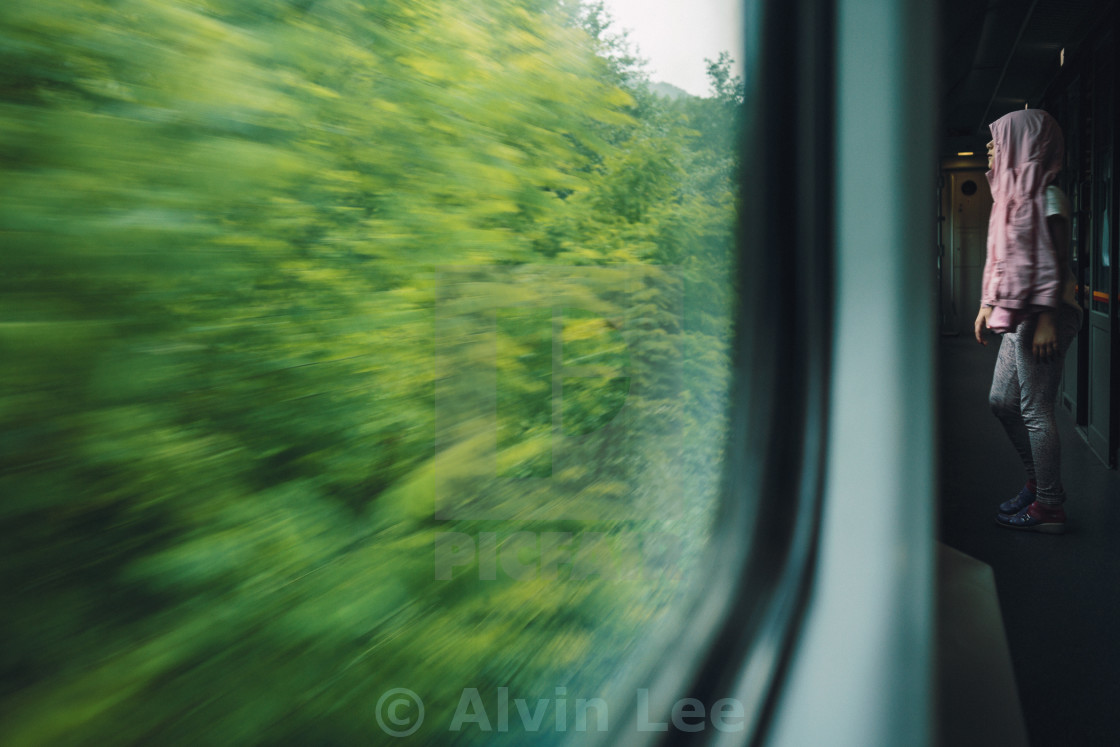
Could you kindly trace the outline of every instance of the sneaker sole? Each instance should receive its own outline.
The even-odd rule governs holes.
[[[1018,526],[1001,522],[997,516],[996,523],[1001,527],[1019,531],[1031,531],[1052,534],[1061,534],[1065,532],[1066,526],[1064,523],[1043,523],[1026,526]],[[1004,516],[1010,516],[1012,515],[1002,514]]]

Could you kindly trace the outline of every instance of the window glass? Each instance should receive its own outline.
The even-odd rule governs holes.
[[[739,26],[733,3],[690,4],[682,27],[680,3],[641,4],[643,17],[660,23],[640,50],[610,18],[612,10],[637,25],[632,8],[564,0],[40,0],[0,5],[0,230],[4,235],[0,328],[3,428],[0,519],[5,744],[378,744],[391,734],[430,744],[555,743],[574,732],[612,728],[620,682],[640,664],[672,654],[643,647],[705,576],[696,563],[711,533],[726,433],[735,185],[734,129],[743,98],[736,41],[716,34]],[[667,33],[688,60],[656,57]]]

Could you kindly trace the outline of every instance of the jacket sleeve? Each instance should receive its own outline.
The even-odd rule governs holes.
[[[995,295],[994,266],[992,246],[992,242],[989,241],[986,248],[986,256],[982,278],[981,301],[981,306],[995,306]]]
[[[1040,211],[1041,215],[1041,225],[1038,230],[1040,239],[1036,242],[1036,255],[1034,259],[1035,274],[1032,294],[1030,300],[1032,305],[1056,308],[1060,305],[1063,293],[1062,268],[1057,251],[1049,231],[1049,225],[1044,211]]]

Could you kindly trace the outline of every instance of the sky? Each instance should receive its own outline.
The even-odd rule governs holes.
[[[720,51],[729,51],[735,60],[734,73],[741,76],[742,0],[604,0],[604,5],[615,21],[614,30],[630,29],[630,40],[639,48],[640,56],[646,59],[651,81],[669,83],[697,96],[710,95],[704,58],[716,59]]]

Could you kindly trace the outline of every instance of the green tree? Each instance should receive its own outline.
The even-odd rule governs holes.
[[[670,500],[655,484],[662,474],[690,487],[680,526],[689,559],[701,549],[718,474],[729,333],[728,262],[735,204],[729,138],[707,135],[719,98],[669,104],[647,92],[641,66],[599,8],[562,0],[291,0],[19,0],[0,5],[0,404],[6,425],[0,457],[0,589],[4,744],[367,744],[378,731],[370,708],[386,688],[406,683],[431,703],[430,721],[418,741],[438,744],[464,685],[521,687],[526,696],[563,682],[591,694],[637,649],[685,583],[687,567],[651,578],[611,579],[608,565],[639,562],[641,521],[557,519],[575,506],[589,515]],[[537,474],[553,435],[547,414],[549,352],[537,316],[511,313],[499,324],[492,309],[527,308],[559,290],[575,310],[559,327],[566,354],[586,367],[563,402],[562,420],[586,440],[578,463],[556,471],[550,488],[521,491],[494,473],[475,486],[519,521],[435,520],[436,479],[476,478],[481,443],[493,435],[506,472]],[[587,579],[480,579],[478,556],[445,581],[433,580],[433,547],[440,532],[495,533],[502,543],[519,530],[609,534],[615,557]],[[489,363],[501,378],[501,433],[436,429],[438,301],[455,329],[445,364],[453,370]],[[561,288],[542,268],[635,268],[628,288],[605,276]],[[608,430],[623,401],[629,409],[625,439]],[[619,370],[642,379],[642,391],[625,389]],[[465,387],[450,394],[468,405],[481,395]],[[451,267],[466,281],[440,287]]]

